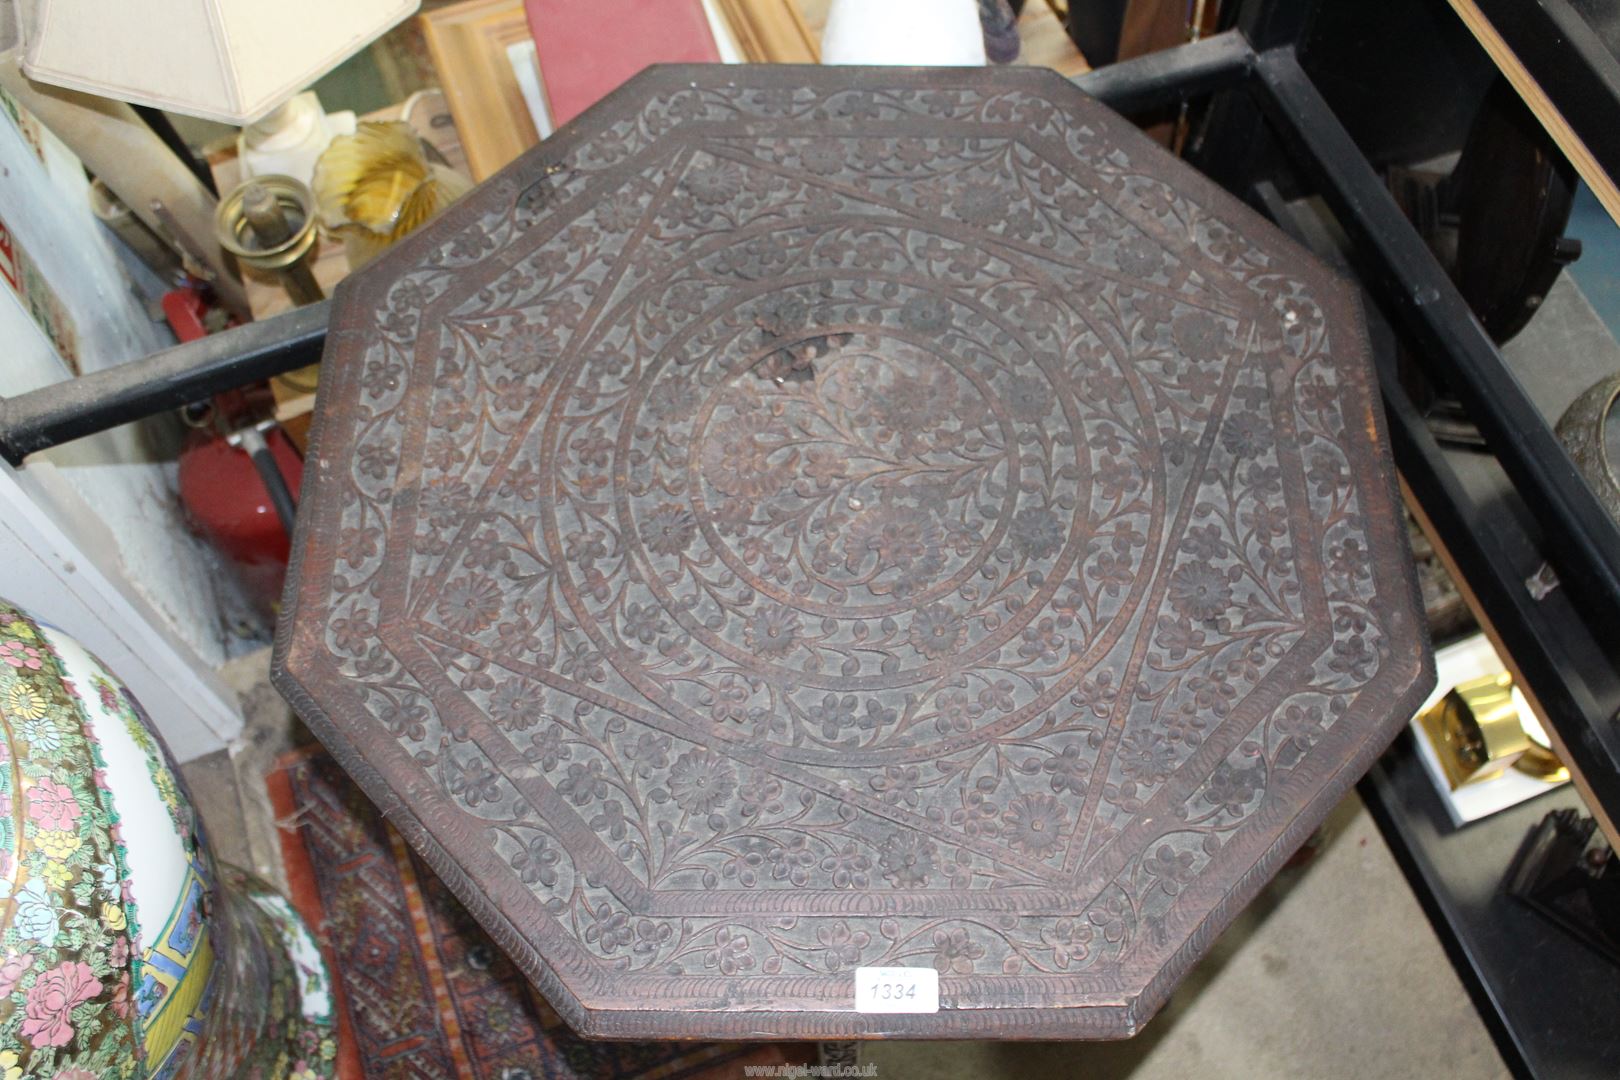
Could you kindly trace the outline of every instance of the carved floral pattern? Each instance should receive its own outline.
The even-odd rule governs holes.
[[[1323,273],[1205,186],[1169,187],[1166,164],[1107,113],[1045,79],[880,80],[856,90],[825,76],[794,90],[746,76],[714,87],[655,75],[634,106],[593,113],[584,137],[538,151],[375,271],[344,312],[346,377],[326,392],[313,506],[336,542],[307,539],[296,636],[314,633],[358,710],[330,705],[307,651],[286,661],[348,741],[386,740],[389,779],[430,827],[489,836],[494,861],[451,847],[447,855],[516,922],[540,912],[539,949],[576,949],[604,971],[739,978],[843,971],[861,964],[930,964],[949,977],[1115,975],[1134,955],[1168,956],[1198,921],[1183,902],[1231,845],[1282,827],[1261,807],[1288,782],[1311,790],[1381,732],[1416,672],[1389,657],[1416,649],[1404,579],[1374,572],[1397,550],[1369,423],[1369,376],[1351,307]]]

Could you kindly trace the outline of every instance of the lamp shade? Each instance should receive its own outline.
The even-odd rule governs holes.
[[[119,0],[21,0],[25,72],[34,80],[232,124],[244,124],[258,119],[416,10],[420,0],[276,0]]]

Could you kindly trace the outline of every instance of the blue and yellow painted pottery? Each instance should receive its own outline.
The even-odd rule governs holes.
[[[175,767],[128,690],[75,640],[0,601],[0,919],[0,1077],[4,1080],[183,1080],[222,1077],[312,1080],[330,1075],[335,1054],[329,979],[313,939],[286,901],[260,882],[214,861]]]

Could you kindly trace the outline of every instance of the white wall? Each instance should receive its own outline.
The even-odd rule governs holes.
[[[172,426],[161,423],[128,426],[33,456],[22,469],[0,471],[0,593],[80,639],[131,685],[182,760],[222,747],[241,728],[237,704],[212,671],[236,644],[225,624],[243,609],[234,586],[221,580],[211,554],[184,526],[175,495]],[[86,180],[75,159],[46,136],[44,161],[4,110],[0,108],[0,216],[50,284],[75,324],[81,370],[94,372],[173,343],[165,326],[152,320],[123,273],[108,234],[89,212]],[[54,347],[10,288],[0,281],[0,394],[10,396],[70,377]]]

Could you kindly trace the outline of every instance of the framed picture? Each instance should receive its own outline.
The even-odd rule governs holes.
[[[731,62],[817,62],[816,42],[795,0],[674,0],[656,5],[620,0],[586,4],[568,0],[465,0],[424,12],[421,17],[424,36],[457,123],[473,180],[482,180],[546,136],[560,120],[565,122],[586,98],[594,99],[618,84],[614,66],[638,69],[647,62],[686,59]],[[659,13],[657,22],[648,22],[649,11]]]
[[[607,0],[465,0],[422,13],[424,36],[457,125],[473,180],[482,181],[648,63],[677,61],[815,63],[819,60],[818,40],[832,0]],[[1018,25],[1024,48],[1019,62],[1053,67],[1071,77],[1087,68],[1048,5],[1028,3]]]

